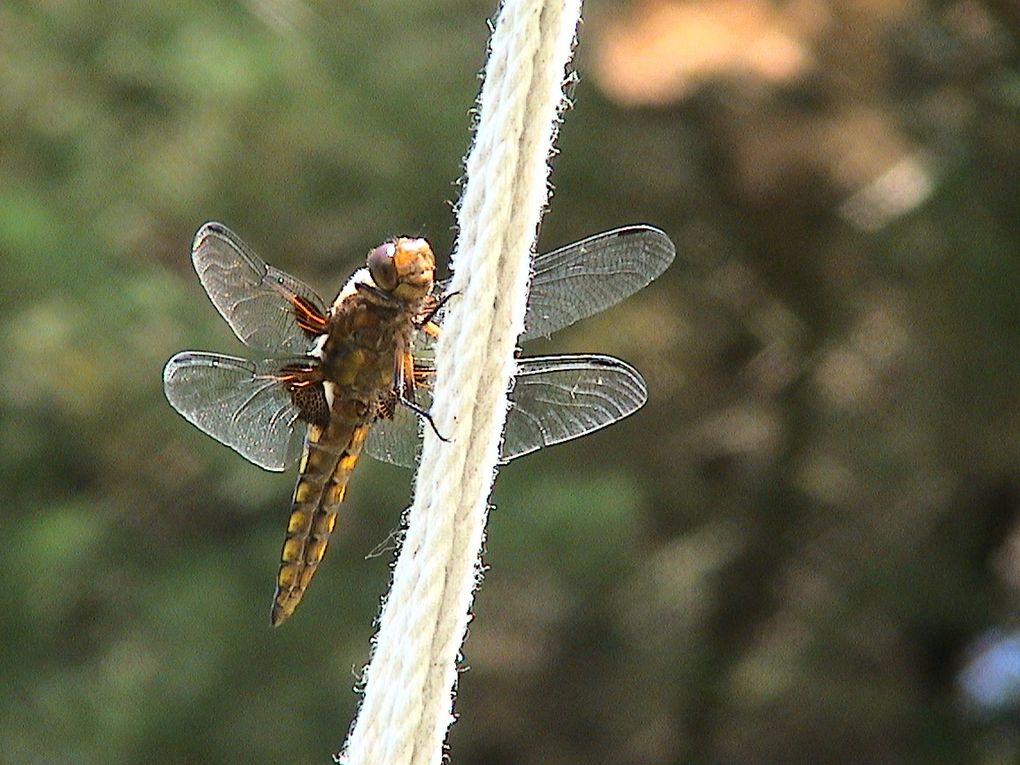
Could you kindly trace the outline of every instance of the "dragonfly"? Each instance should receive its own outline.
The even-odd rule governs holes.
[[[393,464],[414,468],[420,457],[422,427],[433,426],[429,413],[434,367],[431,350],[442,323],[449,281],[435,281],[435,256],[426,239],[399,236],[375,247],[329,305],[302,281],[264,262],[228,227],[213,221],[199,228],[192,249],[192,262],[207,296],[241,342],[264,357],[258,360],[200,351],[183,351],[170,358],[163,372],[164,391],[171,406],[202,431],[263,469],[281,472],[297,461],[299,468],[279,564],[271,615],[274,627],[292,616],[325,554],[352,473],[362,453]],[[639,372],[622,360],[598,353],[518,357],[500,456],[502,464],[543,447],[574,439],[619,421],[638,410],[647,400],[647,387]],[[663,231],[648,225],[632,225],[599,234],[534,258],[523,341],[543,337],[612,306],[655,280],[675,258],[675,246]]]

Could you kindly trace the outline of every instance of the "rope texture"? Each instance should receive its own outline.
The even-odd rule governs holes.
[[[548,166],[563,101],[562,89],[580,16],[581,0],[504,0],[493,34],[481,92],[475,140],[466,162],[466,184],[458,209],[459,240],[451,261],[454,292],[436,351],[436,389],[431,411],[439,431],[452,442],[440,443],[428,427],[415,493],[390,592],[381,614],[360,711],[340,760],[356,765],[440,765],[447,730],[453,721],[452,704],[460,648],[465,637],[474,591],[481,578],[480,552],[514,364],[514,344],[524,325],[530,257],[547,194]]]

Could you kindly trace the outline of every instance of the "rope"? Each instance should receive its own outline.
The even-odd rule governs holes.
[[[460,293],[451,300],[436,352],[436,386],[431,413],[440,432],[452,441],[442,444],[428,428],[404,540],[394,570],[392,585],[381,614],[360,711],[339,761],[359,765],[440,765],[446,733],[454,719],[452,707],[459,652],[466,633],[474,591],[482,576],[480,561],[489,496],[496,469],[517,337],[523,331],[531,251],[547,196],[548,163],[563,101],[562,87],[580,16],[581,0],[504,0],[493,33],[481,92],[475,140],[466,161],[466,182],[458,211],[459,240],[450,262],[454,272],[451,289]]]

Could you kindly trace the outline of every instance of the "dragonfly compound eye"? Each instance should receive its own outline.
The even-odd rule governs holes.
[[[368,269],[377,287],[387,291],[394,289],[397,284],[397,271],[393,260],[394,250],[394,244],[390,242],[381,245],[370,251],[367,260]]]

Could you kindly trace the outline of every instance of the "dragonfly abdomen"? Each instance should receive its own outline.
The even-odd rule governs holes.
[[[329,539],[334,529],[339,505],[343,501],[350,476],[359,458],[367,431],[366,426],[334,421],[326,429],[310,425],[295,491],[288,527],[282,550],[272,614],[273,626],[279,625],[294,612],[326,551]]]

